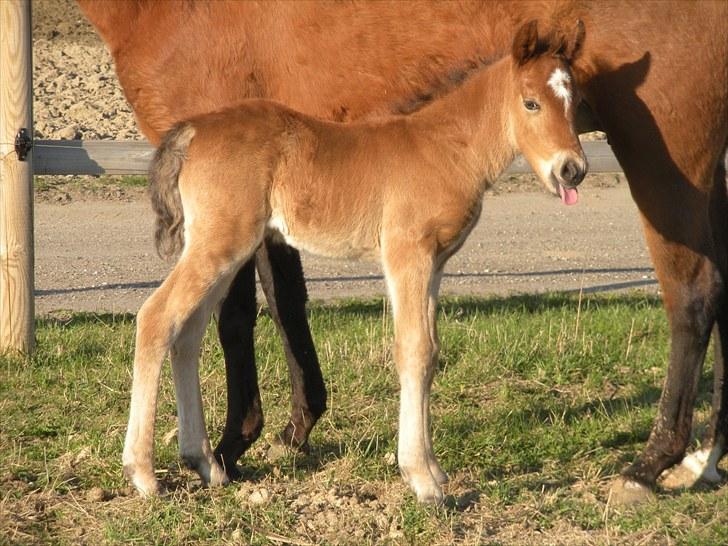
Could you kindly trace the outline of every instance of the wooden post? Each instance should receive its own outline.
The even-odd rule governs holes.
[[[0,352],[13,352],[30,353],[34,348],[34,302],[33,297],[34,283],[32,154],[28,153],[24,161],[20,160],[14,144],[19,131],[24,127],[28,137],[32,140],[32,76],[31,11],[30,0],[0,0]]]

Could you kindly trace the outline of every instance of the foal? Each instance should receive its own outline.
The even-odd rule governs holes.
[[[580,21],[570,36],[539,37],[535,21],[520,27],[513,42],[511,54],[483,69],[450,94],[411,116],[380,123],[342,125],[316,120],[269,101],[251,100],[236,108],[195,118],[172,129],[158,150],[151,169],[152,202],[158,216],[156,238],[160,254],[182,253],[171,274],[139,310],[130,415],[123,457],[125,473],[143,495],[159,491],[153,468],[153,436],[159,375],[165,355],[170,351],[177,398],[181,456],[209,485],[226,483],[226,473],[215,460],[205,429],[197,367],[201,339],[212,310],[224,296],[234,275],[256,250],[267,233],[275,232],[295,247],[326,256],[380,259],[392,303],[395,333],[394,357],[401,385],[398,460],[402,475],[421,501],[440,501],[447,477],[435,458],[430,435],[429,394],[437,357],[436,302],[444,262],[459,249],[478,218],[484,189],[512,161],[519,148],[546,185],[567,203],[576,202],[576,187],[586,172],[586,162],[573,125],[576,99],[569,66],[583,43],[584,29]]]

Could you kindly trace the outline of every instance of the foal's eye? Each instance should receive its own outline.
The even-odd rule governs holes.
[[[525,99],[523,102],[525,108],[529,111],[534,112],[540,110],[540,106],[539,103],[534,100],[530,99]]]

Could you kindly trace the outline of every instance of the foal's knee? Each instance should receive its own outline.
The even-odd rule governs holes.
[[[417,372],[422,374],[422,379],[426,379],[431,374],[438,349],[433,341],[429,337],[419,336],[417,337],[395,341],[395,363],[400,374],[408,372],[411,373]],[[413,363],[421,363],[421,366],[413,366]]]

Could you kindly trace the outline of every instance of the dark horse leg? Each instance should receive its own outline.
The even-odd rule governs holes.
[[[709,426],[704,435],[699,449],[685,457],[681,464],[670,470],[663,483],[664,487],[675,488],[691,487],[698,481],[716,484],[722,482],[722,477],[716,466],[728,448],[728,379],[726,375],[726,355],[728,351],[728,307],[724,298],[718,306],[715,326],[713,330],[714,353],[712,413]],[[728,219],[725,214],[728,209],[728,200],[725,191],[728,180],[726,176],[726,155],[716,170],[715,185],[716,196],[711,212],[714,245],[718,253],[719,262],[722,266],[723,279],[728,278],[726,270],[728,262],[726,255],[728,251]]]
[[[273,318],[283,341],[284,350],[288,364],[292,395],[290,420],[278,438],[283,445],[304,451],[308,451],[308,437],[313,427],[326,409],[327,392],[308,324],[305,306],[307,296],[300,256],[296,250],[282,243],[267,241],[256,254],[256,264],[263,289]]]
[[[218,333],[224,353],[227,385],[227,411],[226,422],[222,438],[215,451],[216,457],[227,473],[230,479],[238,479],[240,475],[235,463],[259,436],[263,425],[263,416],[257,377],[254,349],[254,329],[257,313],[254,261],[250,259],[237,274],[222,305],[218,322]]]
[[[286,245],[266,241],[257,252],[255,261],[272,316],[281,335],[290,373],[292,396],[291,418],[279,438],[287,446],[304,450],[308,449],[308,435],[326,408],[326,390],[308,325],[305,309],[307,297],[299,253]],[[255,362],[253,333],[257,312],[255,293],[255,269],[252,261],[243,267],[234,280],[220,311],[218,330],[225,357],[227,385],[227,416],[223,437],[214,452],[231,479],[239,478],[239,473],[235,463],[259,436],[263,425],[263,417]]]
[[[606,131],[629,182],[632,195],[640,211],[646,238],[661,288],[671,334],[669,363],[655,421],[644,450],[613,485],[611,495],[614,502],[633,502],[647,497],[662,472],[682,460],[690,440],[694,407],[700,375],[710,336],[725,296],[724,273],[724,249],[719,249],[711,217],[725,212],[725,186],[715,180],[716,167],[722,158],[726,136],[725,120],[703,115],[710,110],[689,97],[668,96],[659,89],[659,76],[644,80],[651,69],[651,57],[647,54],[633,63],[624,63],[612,73],[603,72],[590,81],[587,96]],[[673,121],[673,104],[687,104],[678,124]],[[641,97],[648,97],[651,103],[646,104]]]
[[[678,242],[657,230],[650,220],[651,209],[636,195],[636,200],[642,211],[646,235],[662,290],[670,327],[671,343],[667,374],[652,430],[643,452],[622,474],[622,479],[615,483],[613,490],[618,500],[628,502],[642,498],[654,487],[661,473],[682,460],[690,440],[694,408],[700,376],[711,332],[725,293],[723,279],[710,244],[710,231],[705,229],[708,222],[709,199],[680,190],[673,198],[682,205],[686,220],[677,220],[675,228],[696,238],[692,241]],[[688,217],[698,225],[686,226]],[[690,229],[697,227],[697,232],[690,233]]]

